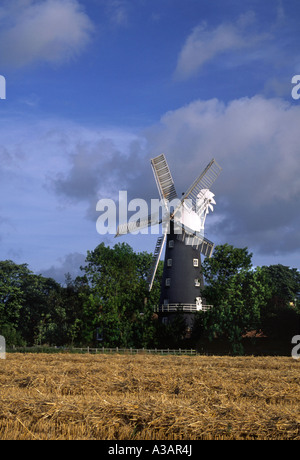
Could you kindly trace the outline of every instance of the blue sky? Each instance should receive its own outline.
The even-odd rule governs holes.
[[[291,78],[300,72],[300,5],[296,0],[235,1],[229,0],[2,0],[0,4],[0,74],[6,78],[6,99],[0,99],[0,260],[11,259],[18,263],[28,263],[30,269],[62,281],[66,272],[77,274],[88,250],[92,250],[102,241],[108,244],[126,241],[136,250],[154,251],[156,235],[127,236],[116,240],[110,235],[100,236],[96,230],[96,202],[102,198],[118,198],[118,190],[127,190],[129,198],[149,199],[158,197],[149,159],[161,153],[166,153],[178,194],[184,191],[214,156],[223,169],[213,189],[217,203],[214,213],[206,219],[207,237],[217,244],[227,243],[248,248],[253,254],[253,265],[283,264],[300,269],[299,201],[300,195],[299,129],[300,119],[300,101],[291,97]]]

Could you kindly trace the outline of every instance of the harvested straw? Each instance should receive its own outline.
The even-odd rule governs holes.
[[[51,355],[17,354],[7,354],[7,360],[0,360],[0,439],[153,439],[157,440],[230,439],[300,439],[300,386],[299,363],[291,358],[277,357],[233,357],[120,355],[107,356],[60,354]]]

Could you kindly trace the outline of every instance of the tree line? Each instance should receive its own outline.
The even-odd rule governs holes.
[[[236,248],[228,244],[217,246],[211,258],[203,260],[202,268],[205,279],[205,287],[202,293],[207,303],[214,306],[210,311],[195,313],[195,323],[191,337],[186,338],[186,327],[183,315],[178,313],[169,324],[162,324],[153,310],[159,301],[163,262],[160,262],[151,292],[147,292],[147,278],[153,255],[146,252],[137,253],[127,244],[123,243],[110,247],[102,243],[87,253],[85,266],[81,267],[82,275],[72,279],[68,273],[63,285],[50,278],[35,274],[29,270],[27,264],[17,264],[10,260],[0,261],[0,335],[4,336],[8,346],[54,345],[59,346],[94,346],[134,348],[201,346],[205,343],[213,343],[221,340],[230,346],[231,351],[241,354],[243,350],[242,338],[252,331],[262,331],[266,336],[290,341],[293,335],[299,333],[300,303],[300,274],[298,270],[281,265],[275,265],[252,268],[252,257],[247,248]]]

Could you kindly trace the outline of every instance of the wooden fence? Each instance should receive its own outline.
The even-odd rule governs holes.
[[[153,349],[148,349],[144,348],[140,349],[132,348],[118,348],[120,347],[112,348],[92,348],[88,347],[86,348],[74,348],[71,350],[82,352],[98,354],[151,354],[170,355],[168,354],[177,355],[196,355],[197,351],[193,349],[162,349],[155,348]]]
[[[198,355],[197,351],[193,349],[162,349],[156,348],[152,349],[140,348],[142,349],[130,348],[123,348],[117,347],[113,348],[97,347],[99,348],[85,347],[62,347],[34,346],[32,347],[13,347],[6,350],[7,352],[40,353],[79,353],[102,354],[146,354],[169,355]]]

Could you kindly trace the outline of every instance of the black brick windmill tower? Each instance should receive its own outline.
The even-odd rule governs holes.
[[[162,217],[159,216],[159,212],[153,212],[148,217],[120,225],[115,236],[133,232],[142,228],[162,223],[163,235],[158,238],[153,257],[152,265],[148,279],[149,292],[151,290],[159,262],[164,247],[166,244],[161,290],[160,303],[157,310],[165,324],[176,312],[183,312],[188,327],[192,327],[194,312],[208,308],[201,296],[201,289],[203,285],[203,277],[201,271],[201,254],[206,257],[210,257],[215,245],[204,236],[204,225],[207,214],[212,210],[215,203],[214,196],[210,189],[222,169],[213,158],[209,164],[181,198],[178,198],[166,157],[162,154],[150,160],[161,200]]]

